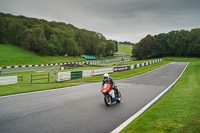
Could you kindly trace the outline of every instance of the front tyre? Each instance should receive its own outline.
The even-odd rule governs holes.
[[[104,100],[106,105],[109,106],[111,105],[112,101],[112,99],[110,95],[106,94],[105,96],[104,94]]]
[[[118,103],[121,102],[121,94],[118,90],[117,98],[119,99],[117,101]]]

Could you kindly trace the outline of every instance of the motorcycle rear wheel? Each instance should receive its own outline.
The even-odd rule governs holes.
[[[108,95],[104,95],[104,100],[106,105],[109,106],[111,105],[112,101],[112,97],[111,96],[107,94]]]

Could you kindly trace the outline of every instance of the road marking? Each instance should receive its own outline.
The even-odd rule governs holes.
[[[121,131],[129,124],[135,119],[143,113],[152,105],[160,98],[170,89],[171,89],[172,86],[180,79],[183,74],[189,63],[187,63],[187,64],[182,72],[176,80],[167,88],[162,92],[155,98],[150,102],[146,105],[140,110],[132,116],[119,126],[110,133],[119,133]]]

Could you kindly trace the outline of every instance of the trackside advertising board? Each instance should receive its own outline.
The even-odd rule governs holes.
[[[82,71],[73,71],[75,72],[71,72],[71,79],[75,79],[82,78]]]
[[[130,70],[130,66],[124,66],[122,67],[114,67],[114,72],[118,72],[128,70]]]

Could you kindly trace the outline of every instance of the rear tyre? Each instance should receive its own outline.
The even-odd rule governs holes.
[[[108,95],[104,95],[104,100],[106,105],[109,106],[111,105],[112,101],[112,100],[111,96],[107,94]]]

